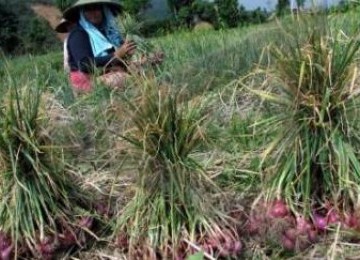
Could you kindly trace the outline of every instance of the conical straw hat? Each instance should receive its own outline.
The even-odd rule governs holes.
[[[79,18],[79,12],[80,8],[85,6],[88,5],[99,4],[103,4],[109,6],[111,10],[115,12],[116,13],[120,13],[122,10],[122,6],[118,1],[114,0],[79,0],[76,2],[70,7],[64,11],[63,16],[65,19],[71,21],[76,22]]]
[[[63,18],[62,18],[58,25],[55,27],[55,31],[59,33],[68,33],[69,31],[68,32],[68,27],[72,22],[69,21]]]

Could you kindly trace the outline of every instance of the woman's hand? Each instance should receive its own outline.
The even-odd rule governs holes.
[[[125,41],[120,47],[116,49],[114,55],[119,59],[124,59],[128,54],[129,56],[133,55],[136,49],[136,43],[133,41],[125,40]]]

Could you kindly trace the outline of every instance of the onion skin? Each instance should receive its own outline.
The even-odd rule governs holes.
[[[217,249],[219,244],[221,243],[216,239],[217,238],[211,237],[207,239],[207,244],[210,245],[213,249]]]
[[[296,228],[299,232],[301,234],[307,234],[305,233],[309,232],[307,231],[312,229],[312,226],[309,221],[306,220],[303,215],[300,215],[296,216]]]
[[[13,245],[11,245],[6,248],[2,248],[1,251],[1,260],[10,260],[12,257]]]
[[[212,255],[213,253],[213,247],[212,246],[208,244],[206,244],[202,245],[202,247],[203,251],[207,253]]]
[[[54,254],[58,246],[57,240],[52,236],[46,236],[43,240],[39,242],[39,243],[36,247],[37,250],[42,259],[47,260],[53,259]]]
[[[69,230],[66,230],[62,233],[64,234],[59,235],[59,238],[61,247],[66,248],[73,245],[77,244],[77,238],[75,233]]]
[[[295,241],[292,240],[287,237],[288,236],[283,235],[281,239],[281,243],[284,249],[291,251],[293,251],[295,248]]]
[[[344,227],[351,228],[357,229],[359,226],[359,222],[357,218],[354,213],[349,213],[345,214],[344,224],[346,226]]]
[[[233,254],[236,255],[240,254],[243,248],[243,246],[241,242],[242,241],[234,241],[233,248]]]
[[[6,248],[10,246],[11,245],[11,241],[9,237],[4,233],[1,230],[0,232],[0,248],[1,250]]]
[[[93,218],[89,216],[85,216],[83,217],[79,220],[78,224],[81,228],[85,228],[90,229],[92,227],[93,223]]]
[[[228,257],[230,255],[230,251],[226,248],[219,246],[218,249],[219,252],[219,256],[226,257]]]
[[[322,216],[318,214],[314,213],[313,216],[313,223],[316,229],[321,231],[325,231],[328,225],[328,222],[327,217]]]
[[[316,230],[312,229],[313,230],[309,230],[308,233],[308,239],[310,243],[315,243],[319,241],[318,234]]]
[[[221,233],[208,235],[203,241],[202,246],[203,250],[208,253],[211,254],[215,253],[222,257],[236,256],[240,254],[243,248],[243,245],[241,241],[237,238],[237,234],[232,230],[226,228],[221,231]]]
[[[111,216],[110,211],[109,205],[108,204],[103,202],[98,202],[100,203],[95,204],[94,208],[95,208],[96,213],[99,215],[107,218]]]
[[[279,199],[277,200],[276,200],[270,204],[270,208],[268,210],[268,214],[270,217],[277,218],[282,218],[286,217],[289,213],[288,207],[287,206],[283,200]]]
[[[298,235],[298,231],[294,228],[291,228],[289,229],[284,232],[284,236],[285,236],[289,239],[293,241],[295,241]]]
[[[246,228],[248,232],[250,235],[254,235],[258,233],[260,228],[260,222],[256,220],[251,219],[247,224],[247,228]]]
[[[13,246],[11,240],[4,232],[0,231],[0,252],[1,260],[10,260],[12,257],[13,250]]]
[[[334,209],[330,209],[327,215],[328,220],[328,224],[332,224],[340,222],[340,217],[337,211],[333,208]]]
[[[41,259],[44,260],[53,260],[54,259],[54,255],[51,253],[45,253],[41,255]]]
[[[118,248],[122,249],[126,249],[129,245],[129,240],[128,236],[124,233],[120,233],[117,238],[116,240],[116,244]]]
[[[299,236],[296,242],[296,250],[304,250],[310,246],[311,244],[308,239],[308,235],[306,234],[304,235]]]

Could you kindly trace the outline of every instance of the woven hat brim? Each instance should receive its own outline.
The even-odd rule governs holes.
[[[68,30],[68,25],[72,22],[70,22],[66,20],[62,20],[55,28],[55,31],[59,33],[66,33],[70,32]]]
[[[114,13],[115,14],[120,14],[123,9],[122,5],[120,3],[116,3],[111,1],[90,1],[92,2],[80,3],[79,4],[75,3],[75,4],[64,11],[63,16],[66,20],[74,22],[77,22],[79,18],[79,10],[83,7],[87,5],[96,4],[103,4],[109,6],[110,8]]]

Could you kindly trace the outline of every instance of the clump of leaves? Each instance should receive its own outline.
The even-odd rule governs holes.
[[[9,90],[2,100],[0,108],[0,172],[1,176],[0,189],[0,229],[6,234],[10,235],[15,249],[15,254],[20,254],[29,249],[34,253],[50,255],[54,253],[56,246],[54,241],[60,242],[59,234],[65,229],[74,234],[71,228],[75,226],[76,215],[80,214],[82,206],[87,201],[79,189],[75,178],[66,169],[61,146],[57,145],[49,134],[48,128],[53,129],[50,125],[45,103],[42,98],[42,90],[38,85],[30,83],[23,87],[17,86],[14,81],[9,81]]]
[[[358,206],[358,195],[360,188],[360,164],[358,151],[360,147],[359,130],[359,96],[360,90],[358,69],[357,65],[360,43],[358,35],[348,35],[344,38],[344,33],[340,29],[331,28],[327,17],[321,14],[314,16],[304,16],[284,27],[283,44],[269,47],[269,54],[270,65],[265,69],[260,69],[251,75],[251,80],[242,82],[251,91],[261,97],[264,101],[272,106],[273,115],[256,124],[262,125],[266,131],[276,128],[279,129],[278,135],[267,147],[264,153],[264,162],[271,166],[267,171],[266,180],[270,187],[268,195],[284,198],[293,211],[308,215],[318,208],[329,202],[335,206],[344,210],[352,210]],[[249,87],[249,82],[255,83]],[[256,88],[259,84],[262,88]]]
[[[126,13],[123,14],[123,15],[118,18],[118,24],[122,33],[126,39],[134,41],[137,45],[137,49],[136,58],[139,59],[143,56],[150,54],[150,52],[154,51],[154,46],[148,41],[150,40],[144,39],[141,35],[141,28],[143,27],[143,23],[137,20],[136,17],[130,14]]]
[[[133,145],[138,164],[138,172],[135,195],[118,217],[116,233],[118,246],[122,247],[129,246],[132,257],[139,252],[138,247],[149,247],[158,252],[165,258],[174,257],[182,257],[191,251],[191,242],[208,249],[214,253],[220,251],[215,248],[226,241],[230,248],[239,248],[236,231],[232,230],[226,218],[220,210],[215,207],[213,195],[219,191],[199,163],[194,159],[193,154],[200,149],[205,140],[204,134],[207,118],[196,105],[192,106],[185,102],[180,103],[178,95],[165,86],[161,86],[153,79],[138,79],[136,84],[141,93],[139,98],[126,100],[127,107],[126,112],[131,118],[132,127],[122,137]],[[211,246],[209,240],[214,242]]]

